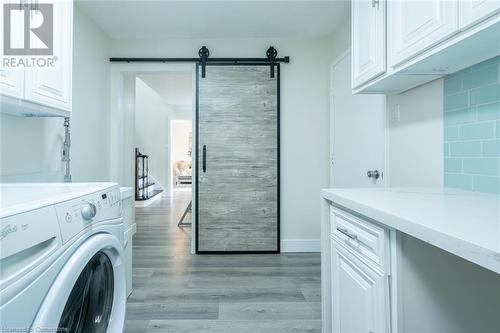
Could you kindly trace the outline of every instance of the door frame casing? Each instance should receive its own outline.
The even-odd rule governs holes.
[[[199,251],[198,222],[198,188],[199,184],[198,181],[199,163],[198,159],[199,149],[199,96],[200,64],[196,64],[196,69],[195,73],[196,77],[195,84],[195,112],[194,116],[195,134],[195,146],[194,153],[196,157],[194,165],[194,198],[193,205],[195,228],[195,254],[273,254],[280,253],[280,175],[280,89],[280,65],[278,62],[276,65],[275,75],[277,82],[277,160],[277,242],[277,251]],[[216,66],[269,66],[269,64],[263,63],[207,63],[205,67]]]
[[[329,64],[329,114],[330,118],[329,125],[330,129],[329,138],[329,186],[333,188],[334,180],[333,166],[334,160],[334,144],[333,135],[335,107],[334,106],[334,88],[333,84],[334,76],[334,70],[337,65],[345,58],[351,55],[351,48],[349,47],[337,57]]]

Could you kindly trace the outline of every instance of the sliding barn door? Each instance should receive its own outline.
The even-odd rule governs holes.
[[[275,68],[275,78],[270,78],[270,65],[207,65],[205,78],[201,78],[201,67],[198,71],[197,86],[197,253],[214,253],[279,252],[279,64]]]

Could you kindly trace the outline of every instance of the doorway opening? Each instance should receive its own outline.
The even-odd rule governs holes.
[[[148,73],[137,75],[136,80],[135,113],[135,146],[142,155],[147,155],[147,166],[146,173],[149,183],[142,185],[154,193],[161,192],[163,197],[172,197],[178,195],[180,191],[185,192],[191,192],[192,174],[191,170],[192,162],[192,114],[193,102],[192,73]],[[138,179],[139,189],[142,179]],[[142,172],[138,176],[144,176]]]
[[[137,172],[136,147],[142,155],[147,155],[145,166],[149,180],[144,184],[148,190],[162,193],[155,195],[156,200],[148,205],[136,200],[136,221],[148,226],[152,217],[157,223],[158,230],[154,233],[155,237],[165,232],[179,238],[176,242],[179,251],[194,253],[194,234],[190,226],[193,222],[193,214],[185,213],[193,198],[193,193],[187,185],[180,191],[175,190],[172,163],[172,142],[171,127],[173,121],[188,124],[193,121],[195,93],[194,91],[195,67],[190,64],[113,64],[111,74],[111,141],[112,179],[124,186],[137,187],[137,176],[142,172]],[[177,227],[182,215],[187,225]]]
[[[192,120],[177,120],[171,120],[170,129],[171,156],[170,161],[170,170],[172,178],[172,192],[191,191],[193,183],[192,152],[193,154],[193,141]]]

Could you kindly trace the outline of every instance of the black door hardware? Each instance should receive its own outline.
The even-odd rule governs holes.
[[[206,171],[206,156],[207,152],[206,145],[203,145],[203,154],[202,167],[204,174]]]

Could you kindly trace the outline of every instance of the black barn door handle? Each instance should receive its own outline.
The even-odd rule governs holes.
[[[204,174],[206,171],[206,151],[207,153],[206,145],[203,145],[203,156],[202,167]]]

